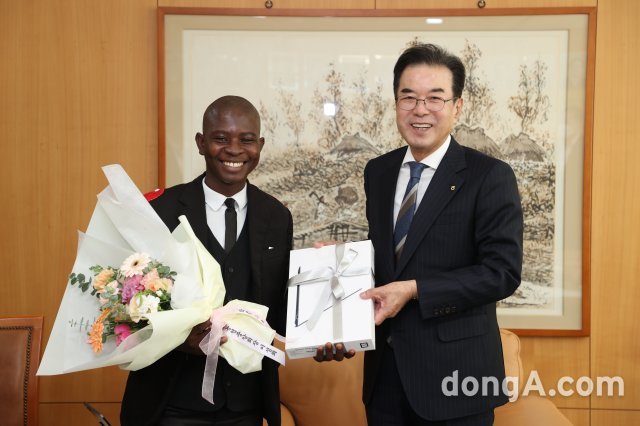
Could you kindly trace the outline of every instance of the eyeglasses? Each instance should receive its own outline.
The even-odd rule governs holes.
[[[398,99],[396,103],[399,108],[406,111],[410,111],[414,109],[418,106],[418,102],[424,102],[425,108],[432,112],[436,112],[441,111],[444,107],[445,103],[457,99],[456,96],[446,100],[439,97],[428,97],[424,99],[419,99],[411,96],[407,96]]]

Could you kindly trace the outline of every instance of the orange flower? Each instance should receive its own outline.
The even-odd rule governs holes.
[[[94,352],[97,353],[101,352],[103,348],[102,336],[104,329],[104,321],[111,311],[110,309],[105,309],[100,316],[94,323],[91,328],[87,342],[91,345]]]
[[[94,280],[93,285],[94,289],[99,293],[103,292],[105,287],[111,280],[114,276],[114,272],[111,268],[106,268],[99,273]]]
[[[170,279],[166,278],[159,278],[155,280],[151,282],[150,282],[147,288],[152,291],[155,292],[160,291],[158,290],[163,290],[169,293],[171,292],[172,285],[173,283]]]

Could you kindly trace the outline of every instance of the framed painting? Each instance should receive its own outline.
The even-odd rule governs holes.
[[[362,175],[367,160],[404,144],[396,128],[392,82],[392,68],[401,51],[414,43],[427,42],[441,45],[462,58],[467,70],[463,113],[453,131],[458,142],[508,162],[517,175],[525,216],[523,281],[514,295],[498,303],[499,324],[522,335],[589,335],[589,270],[591,137],[595,35],[595,8],[479,10],[343,10],[339,11],[175,8],[158,9],[159,46],[159,182],[163,187],[189,181],[203,172],[204,163],[195,146],[194,134],[202,129],[202,114],[210,102],[223,95],[234,94],[248,98],[260,111],[265,142],[259,167],[251,175],[251,181],[286,204],[294,216],[295,248],[305,247],[320,239],[359,240],[368,238]]]

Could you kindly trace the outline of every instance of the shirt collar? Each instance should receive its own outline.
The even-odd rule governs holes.
[[[450,145],[451,139],[451,135],[448,135],[444,143],[435,151],[423,159],[421,162],[422,163],[435,170],[439,166]],[[410,147],[406,152],[402,163],[403,165],[411,161],[416,161],[411,152]]]
[[[241,191],[235,194],[230,197],[228,197],[215,191],[206,185],[204,178],[203,177],[202,183],[204,192],[205,202],[207,205],[215,211],[217,211],[223,207],[224,203],[227,198],[233,198],[238,205],[240,210],[246,206],[247,202],[247,184],[245,184]]]

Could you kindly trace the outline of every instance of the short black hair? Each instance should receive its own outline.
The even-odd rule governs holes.
[[[444,66],[450,70],[452,74],[452,89],[454,98],[461,98],[464,87],[466,75],[465,67],[460,58],[452,54],[442,47],[432,44],[424,44],[420,43],[407,48],[399,57],[394,67],[394,78],[393,82],[394,98],[397,99],[400,78],[403,72],[408,66],[422,64],[433,66]]]

